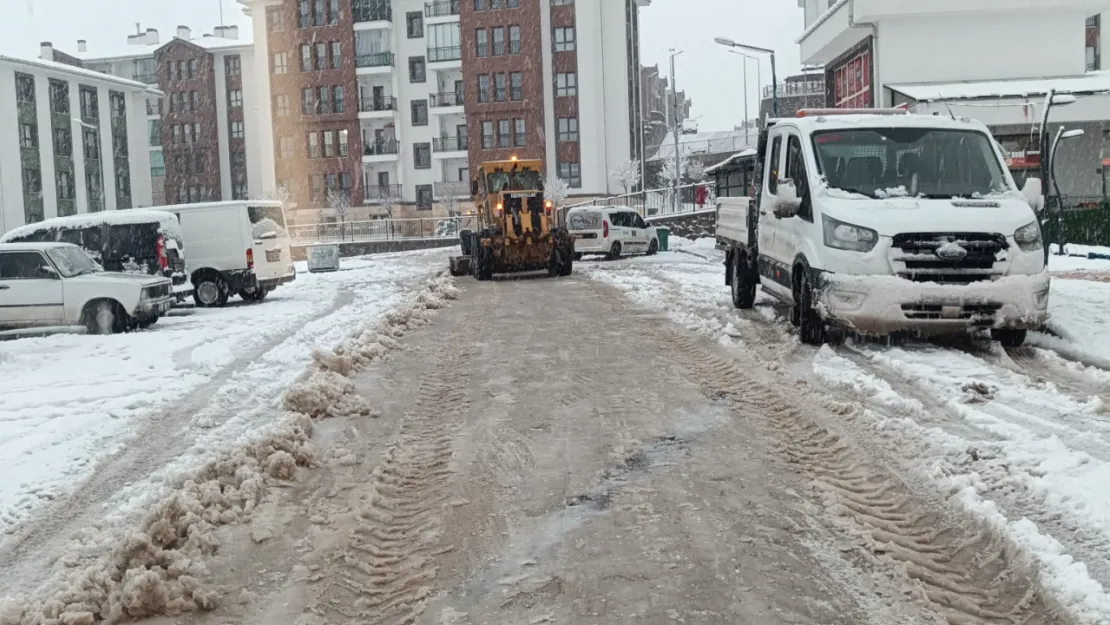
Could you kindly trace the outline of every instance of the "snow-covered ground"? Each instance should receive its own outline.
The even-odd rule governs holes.
[[[341,272],[310,275],[301,262],[296,282],[279,288],[260,304],[247,304],[236,298],[227,309],[179,309],[147,331],[115,336],[64,334],[0,341],[0,453],[6,473],[0,484],[0,535],[11,532],[41,504],[57,497],[90,476],[107,459],[141,435],[182,452],[175,461],[150,463],[146,475],[126,476],[109,509],[115,514],[125,514],[151,497],[151,485],[198,461],[196,457],[250,435],[272,419],[283,391],[305,367],[314,346],[328,347],[345,337],[359,324],[371,322],[396,302],[408,288],[447,265],[443,250],[344,260]],[[165,429],[165,440],[158,441],[160,430]]]
[[[754,350],[798,377],[859,399],[864,409],[861,417],[843,423],[855,439],[872,441],[875,449],[896,450],[888,459],[953,506],[997,529],[1025,551],[1039,567],[1042,583],[1080,623],[1110,623],[1110,422],[1110,283],[1061,276],[1098,277],[1110,270],[1109,260],[1084,256],[1052,256],[1051,329],[1057,336],[1033,333],[1030,347],[1008,350],[986,341],[957,341],[954,345],[911,341],[895,344],[864,342],[817,349],[802,345],[773,302],[761,294],[753,311],[735,311],[723,278],[723,254],[713,249],[712,240],[672,240],[671,252],[613,262],[585,262],[578,266],[582,273],[623,290],[630,299],[724,345],[727,349]]]

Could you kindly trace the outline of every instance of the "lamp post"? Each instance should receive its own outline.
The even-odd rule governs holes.
[[[1053,216],[1057,226],[1054,233],[1054,238],[1059,237],[1059,226],[1063,208],[1058,186],[1054,179],[1054,167],[1055,153],[1060,140],[1066,135],[1072,137],[1082,135],[1082,130],[1078,133],[1069,135],[1072,131],[1064,132],[1062,127],[1058,132],[1054,140],[1050,140],[1048,132],[1048,124],[1051,111],[1056,106],[1062,106],[1076,103],[1075,95],[1065,94],[1058,94],[1051,88],[1046,96],[1040,131],[1039,143],[1041,159],[1040,169],[1043,191],[1046,198],[1045,206],[1047,207],[1047,198],[1050,188],[1056,190],[1057,206]],[[1045,251],[1046,263],[1049,255],[1049,247],[1052,241],[1045,241]]]
[[[670,48],[670,73],[672,92],[672,111],[674,143],[675,154],[674,157],[674,175],[672,183],[673,189],[673,196],[672,208],[673,212],[677,213],[680,205],[678,195],[679,180],[681,173],[681,158],[679,140],[679,127],[681,122],[678,107],[677,89],[675,67],[675,57],[682,54],[684,51],[675,51],[675,48]]]
[[[778,113],[778,99],[777,80],[775,51],[771,49],[741,44],[727,37],[715,37],[714,41],[718,44],[751,52],[769,54],[772,76],[772,115],[777,117]]]
[[[749,108],[748,83],[747,68],[749,59],[757,61],[757,70],[759,69],[758,58],[736,50],[730,49],[729,52],[743,57],[744,102],[744,111],[745,143],[746,147],[750,147],[750,143]],[[761,84],[757,84],[757,96],[762,87]]]

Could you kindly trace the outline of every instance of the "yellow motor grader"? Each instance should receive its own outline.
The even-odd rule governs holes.
[[[479,280],[490,280],[494,274],[546,270],[551,277],[571,275],[574,253],[573,240],[566,228],[558,223],[559,219],[551,201],[545,198],[542,171],[542,160],[519,160],[514,156],[510,160],[482,162],[471,182],[471,192],[477,208],[477,231],[465,230],[460,232],[461,255],[450,258],[451,275],[459,276],[469,273]]]

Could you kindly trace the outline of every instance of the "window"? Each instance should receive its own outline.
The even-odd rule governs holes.
[[[782,138],[781,135],[774,138],[772,145],[769,162],[772,166],[768,168],[767,177],[767,188],[769,192],[773,194],[777,192],[777,187],[779,176],[778,168],[780,160]]]
[[[808,196],[808,178],[800,140],[799,136],[791,134],[788,139],[785,165],[787,176],[795,182],[798,198],[804,198]],[[807,210],[808,206],[804,201],[802,207],[798,210],[797,217],[812,221],[812,213]]]
[[[188,78],[193,79],[197,77],[198,73],[198,63],[197,59],[188,59]]]
[[[490,102],[490,78],[488,74],[482,74],[478,76],[478,102]]]
[[[311,71],[312,67],[312,47],[308,44],[301,44],[301,71]]]
[[[28,74],[16,73],[16,90],[17,102],[26,103],[35,103],[35,86],[34,77]]]
[[[229,91],[229,104],[231,108],[241,108],[243,104],[243,93],[241,89],[234,89]]]
[[[422,83],[426,82],[426,70],[425,59],[423,56],[409,57],[409,78],[411,83]]]
[[[244,121],[232,121],[230,124],[230,137],[233,139],[242,139],[244,136]]]
[[[498,125],[498,147],[503,148],[511,147],[510,120],[499,120]]]
[[[56,185],[59,200],[71,200],[75,199],[74,175],[71,171],[58,170],[56,173]],[[154,170],[152,161],[152,175]],[[162,169],[164,176],[164,165]]]
[[[191,144],[196,142],[196,133],[194,132],[194,128],[192,124],[183,124],[184,131],[184,135],[185,143]]]
[[[293,152],[294,150],[292,137],[281,137],[279,140],[279,155],[281,159],[289,159],[293,157]]]
[[[205,152],[195,152],[193,156],[194,160],[195,173],[201,173],[205,170],[206,162]]]
[[[276,116],[281,117],[285,117],[289,115],[289,105],[288,96],[281,94],[275,96],[275,108]]]
[[[340,173],[338,176],[338,183],[340,191],[344,192],[345,195],[348,194],[351,188],[351,175],[348,173]]]
[[[311,198],[315,201],[323,200],[324,196],[324,179],[323,175],[318,174],[310,176],[310,188]]]
[[[487,10],[486,0],[474,0],[474,11],[483,11]]]
[[[288,70],[288,56],[286,52],[278,52],[273,55],[273,73],[276,75],[286,74]]]
[[[297,24],[298,28],[307,27],[311,25],[310,20],[310,7],[309,0],[299,0],[298,5],[298,15]]]
[[[411,103],[411,110],[412,126],[424,126],[428,125],[428,103],[426,99],[419,100],[413,100]]]
[[[325,23],[325,0],[314,0],[313,23],[314,26],[323,26]]]
[[[574,0],[551,0],[551,4],[554,5],[572,5],[574,4]]]
[[[407,35],[410,39],[423,37],[423,12],[419,11],[406,13],[406,27]]]
[[[581,183],[580,164],[576,162],[562,162],[558,164],[558,177],[564,180],[572,188],[581,188]]]
[[[247,199],[247,187],[246,183],[240,182],[236,182],[232,184],[232,200],[243,200]]]
[[[191,110],[200,110],[199,95],[197,91],[191,91],[190,94]]]
[[[493,130],[493,121],[482,121],[482,149],[489,149],[493,148],[494,139],[493,138],[494,131]]]
[[[517,55],[521,53],[521,29],[519,25],[514,25],[509,27],[509,54]]]
[[[333,87],[333,109],[335,113],[343,113],[345,108],[345,104],[344,91],[342,86],[338,85]]]
[[[80,87],[80,93],[81,115],[84,118],[89,118],[96,119],[98,116],[98,99],[96,90],[88,87]]]
[[[519,147],[524,147],[526,144],[526,139],[525,120],[521,118],[514,119],[514,146]]]
[[[201,123],[197,122],[192,123],[193,133],[196,142],[199,142],[201,135]]]
[[[170,68],[170,74],[171,80],[180,80],[182,77],[183,66],[181,60],[176,62],[170,62],[169,66]]]
[[[340,69],[342,64],[341,42],[336,41],[331,43],[331,65],[332,69]]]
[[[323,132],[324,147],[323,154],[327,159],[335,156],[334,133],[330,131]]]
[[[504,27],[493,27],[492,32],[493,47],[492,54],[495,56],[505,54],[505,31]]]
[[[181,100],[180,93],[171,93],[169,100],[169,111],[174,112],[178,111],[181,107]]]
[[[241,75],[241,57],[238,55],[232,55],[225,57],[225,70],[227,76],[236,76]]]
[[[34,149],[38,147],[37,129],[34,125],[26,123],[19,123],[20,148]]]
[[[427,184],[422,185],[416,185],[416,200],[417,210],[432,210],[434,199],[433,185]]]
[[[319,158],[321,154],[319,143],[319,135],[314,132],[308,134],[308,158]]]
[[[68,157],[72,157],[72,131],[68,125],[53,128],[53,143],[55,155]],[[162,120],[150,120],[148,123],[150,145],[154,147],[161,146],[161,138]]]
[[[576,46],[575,37],[575,31],[574,27],[558,27],[554,29],[554,51],[558,52],[563,51],[574,51]]]
[[[349,149],[348,130],[344,129],[338,131],[338,155],[341,157],[346,157],[349,153]]]
[[[310,87],[302,88],[302,113],[305,115],[311,115],[314,111],[314,101],[315,103],[314,90]]]
[[[501,7],[501,0],[489,0],[489,5],[491,10],[498,9],[502,8]]]
[[[557,73],[555,78],[556,86],[556,96],[577,96],[577,84],[575,71],[569,73]]]
[[[316,104],[316,114],[326,114],[330,112],[329,105],[329,96],[330,88],[326,86],[318,87],[318,96]]]
[[[171,144],[177,144],[181,143],[182,139],[182,129],[180,125],[171,125]]]
[[[509,99],[515,101],[519,101],[523,99],[523,74],[520,72],[512,72],[510,75],[510,92]]]
[[[285,17],[282,10],[283,6],[267,7],[267,15],[270,32],[281,32],[285,30]]]
[[[414,143],[414,165],[416,169],[429,169],[431,166],[431,144],[426,142],[424,143]]]
[[[506,7],[509,8],[519,8],[519,0],[506,0]]]
[[[332,25],[339,24],[341,16],[339,0],[329,0],[328,17],[328,23]]]
[[[578,120],[575,116],[568,118],[559,118],[557,121],[557,140],[560,142],[571,142],[579,140],[578,127]]]
[[[50,264],[39,251],[32,251],[28,252],[6,252],[0,255],[0,274],[5,279],[23,280],[48,279],[58,279],[58,276],[51,272],[47,272],[43,269]]]
[[[488,31],[484,28],[480,28],[475,30],[476,38],[476,56],[480,58],[488,57]]]
[[[316,44],[316,58],[315,65],[317,70],[323,70],[328,69],[328,44],[321,42]]]
[[[507,91],[506,88],[506,74],[502,73],[498,73],[494,75],[494,100],[498,102],[502,102],[506,100]]]

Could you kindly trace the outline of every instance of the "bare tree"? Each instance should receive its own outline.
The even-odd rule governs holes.
[[[631,160],[626,160],[616,166],[610,175],[612,180],[622,187],[625,194],[631,193],[633,189],[640,183],[641,179],[640,164]]]
[[[680,185],[686,176],[689,169],[689,158],[685,156],[681,156],[676,170],[676,164],[674,158],[666,158],[662,159],[662,166],[657,179],[658,184],[662,188],[669,188]]]
[[[329,207],[334,210],[340,222],[340,231],[341,239],[346,239],[346,222],[351,206],[349,193],[341,189],[331,189],[327,191],[326,202]]]
[[[569,184],[564,180],[553,174],[549,174],[545,183],[545,197],[550,200],[556,208],[560,207],[567,198],[569,194]]]
[[[387,216],[389,237],[392,238],[394,233],[394,218],[395,200],[388,193],[384,193],[378,205],[380,209],[386,212]]]

